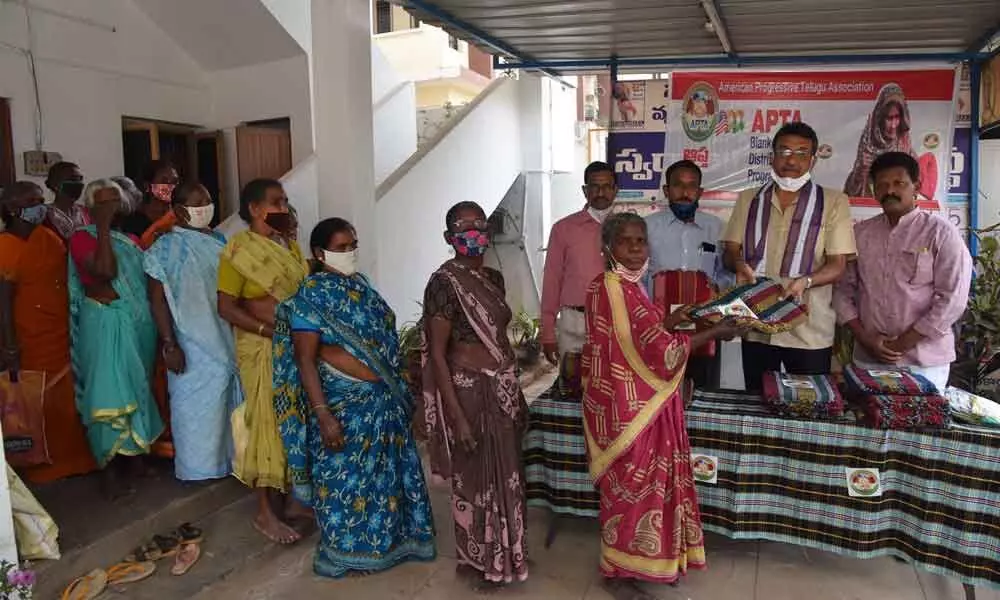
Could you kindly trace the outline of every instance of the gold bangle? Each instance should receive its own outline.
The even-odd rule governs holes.
[[[329,406],[325,405],[310,405],[314,412],[317,411],[322,410],[333,413]]]
[[[257,331],[257,335],[263,337],[263,334],[265,326],[263,323],[259,323]]]

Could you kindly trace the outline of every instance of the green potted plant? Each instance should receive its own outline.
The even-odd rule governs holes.
[[[1000,229],[1000,223],[987,228],[973,231],[978,241],[979,253],[974,259],[974,279],[971,288],[968,309],[958,327],[957,344],[958,359],[952,364],[950,384],[976,394],[993,396],[995,394],[984,394],[986,378],[1000,367],[1000,241],[992,234]]]
[[[522,369],[536,365],[541,353],[541,345],[539,341],[540,325],[540,320],[529,315],[523,308],[514,317],[509,328],[518,365]]]

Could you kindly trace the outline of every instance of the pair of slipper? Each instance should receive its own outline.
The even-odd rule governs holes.
[[[138,582],[150,577],[156,570],[155,564],[151,562],[123,562],[115,565],[106,570],[96,569],[70,583],[61,596],[61,600],[92,600],[102,594],[107,587]]]
[[[166,558],[175,557],[175,562],[171,569],[172,574],[178,576],[185,574],[199,560],[201,553],[200,545],[203,538],[202,531],[186,522],[172,532],[165,535],[155,535],[151,541],[137,548],[129,555],[125,559],[123,564],[134,564],[151,563]]]

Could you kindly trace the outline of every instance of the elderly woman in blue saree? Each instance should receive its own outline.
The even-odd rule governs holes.
[[[356,272],[357,240],[353,227],[342,219],[328,219],[315,226],[310,241],[315,267],[295,296],[278,305],[274,341],[274,368],[275,408],[291,474],[293,495],[314,510],[322,534],[313,564],[316,574],[334,578],[378,572],[408,560],[429,561],[436,557],[433,520],[420,458],[411,432],[412,399],[402,375],[394,313],[364,276]]]
[[[111,180],[103,179],[89,183],[84,192],[85,203],[94,223],[78,229],[70,238],[69,283],[71,355],[77,387],[77,404],[92,452],[100,467],[105,468],[107,491],[112,497],[130,490],[115,485],[116,468],[124,461],[114,460],[117,456],[140,457],[149,453],[151,443],[163,432],[163,424],[153,398],[150,382],[156,352],[156,331],[148,303],[142,253],[137,241],[116,229],[124,213],[122,189]],[[141,462],[132,460],[135,470],[142,470]]]
[[[194,182],[178,185],[172,192],[172,209],[176,217],[176,224],[171,231],[161,235],[146,252],[144,264],[149,281],[149,295],[152,312],[159,333],[168,379],[171,427],[175,452],[175,474],[178,479],[188,481],[222,478],[230,475],[233,450],[230,422],[231,412],[243,401],[231,326],[220,317],[216,309],[219,259],[226,242],[224,238],[208,229],[215,213],[211,197],[205,186]]]

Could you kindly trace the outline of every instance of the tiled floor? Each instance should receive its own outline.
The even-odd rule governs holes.
[[[666,600],[965,600],[959,583],[928,574],[890,559],[862,561],[787,545],[765,542],[736,542],[718,536],[708,535],[709,570],[690,573],[678,588],[652,587],[647,591]],[[224,582],[205,590],[200,597],[222,600],[273,600],[307,598],[343,598],[353,600],[455,600],[476,597],[456,576],[454,546],[448,526],[446,489],[433,489],[436,518],[441,525],[438,560],[432,563],[403,565],[383,574],[361,579],[331,581],[314,576],[311,569],[312,543],[291,549],[264,564],[232,575]],[[541,546],[548,522],[546,512],[532,511],[529,520],[529,544],[532,569],[528,582],[499,592],[492,597],[546,600],[612,600],[600,586],[596,571],[598,544],[596,523],[584,521],[565,522],[554,545],[549,550]],[[997,590],[979,589],[978,600],[1000,600]]]

